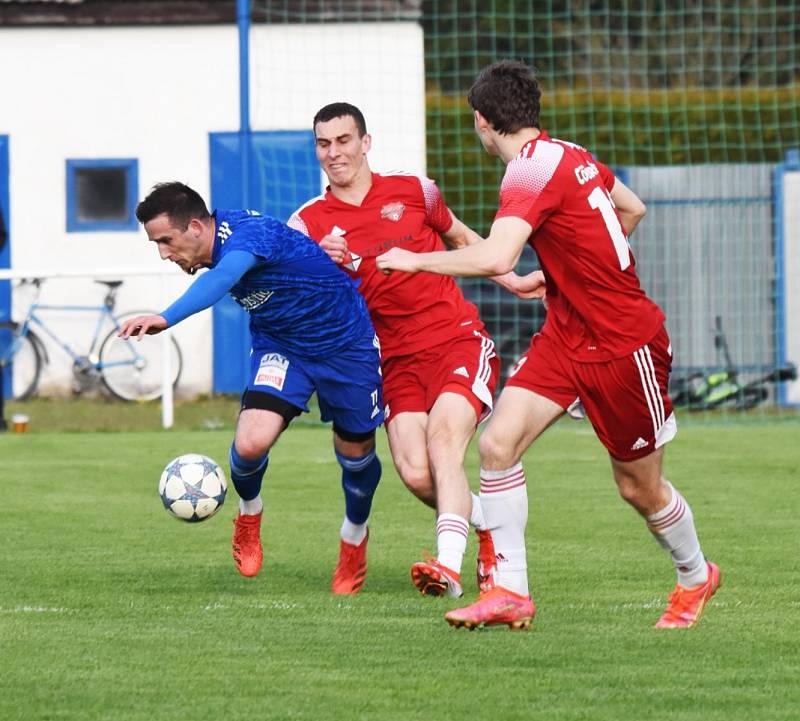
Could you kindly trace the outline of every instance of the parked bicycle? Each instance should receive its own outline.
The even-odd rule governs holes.
[[[721,353],[724,366],[704,371],[694,371],[687,374],[674,374],[670,379],[670,395],[674,405],[687,407],[690,411],[705,411],[723,407],[730,407],[739,411],[747,411],[766,401],[770,396],[768,385],[797,380],[798,375],[797,366],[790,362],[770,369],[748,382],[741,382],[740,377],[741,371],[733,363],[722,324],[722,316],[715,316],[714,344],[718,357]]]
[[[140,311],[118,314],[115,309],[117,292],[123,281],[94,281],[108,288],[101,305],[42,304],[39,300],[43,278],[22,279],[18,286],[33,288],[34,296],[25,316],[20,322],[8,321],[0,322],[0,381],[4,380],[6,368],[10,372],[13,398],[23,401],[36,393],[44,366],[49,362],[47,347],[33,327],[48,337],[71,358],[73,373],[78,391],[101,383],[114,396],[127,401],[156,399],[162,395],[164,351],[162,342],[123,340],[117,334],[122,322],[127,318],[152,312]],[[95,329],[88,352],[81,353],[59,336],[41,315],[41,311],[88,313],[96,315]],[[180,377],[182,366],[182,354],[174,338],[169,339],[172,384],[174,388]],[[103,335],[110,324],[111,330]]]

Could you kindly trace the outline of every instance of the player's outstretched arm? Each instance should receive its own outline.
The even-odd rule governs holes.
[[[134,334],[140,338],[146,334],[153,334],[175,325],[186,318],[209,307],[221,299],[240,278],[257,263],[257,257],[249,252],[236,250],[226,254],[216,266],[197,278],[182,296],[159,315],[135,318],[125,323],[118,334],[125,339]],[[149,322],[145,328],[142,324],[142,318],[162,320]]]
[[[620,180],[616,177],[615,182],[610,194],[619,215],[626,235],[630,235],[644,216],[646,212],[646,207],[639,197]]]
[[[527,299],[544,297],[544,276],[539,270],[521,277],[513,270],[507,273],[490,277],[491,280],[509,292],[521,298]],[[450,212],[454,222],[449,231],[442,234],[442,238],[448,247],[455,249],[485,241],[479,234],[467,226]]]
[[[376,259],[377,267],[386,273],[396,270],[411,272],[427,271],[440,274],[466,277],[503,275],[513,270],[532,231],[530,224],[520,218],[509,216],[496,220],[487,239],[452,251],[445,251],[417,254],[398,248],[393,248]]]

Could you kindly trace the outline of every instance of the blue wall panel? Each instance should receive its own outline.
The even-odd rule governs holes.
[[[242,158],[247,156],[240,133],[210,133],[211,203],[214,208],[249,208],[285,221],[295,209],[320,192],[320,172],[314,149],[314,139],[312,131],[273,131],[252,133],[249,137],[250,143],[249,163],[246,174],[242,172]],[[249,369],[250,344],[247,313],[227,296],[213,307],[213,391],[220,393],[237,393],[243,391]],[[243,177],[248,179],[247,194],[243,193]]]

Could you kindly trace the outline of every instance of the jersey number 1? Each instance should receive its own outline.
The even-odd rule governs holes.
[[[596,187],[588,196],[589,205],[593,209],[599,209],[609,234],[611,238],[622,270],[630,266],[630,251],[628,243],[608,192],[603,187]]]

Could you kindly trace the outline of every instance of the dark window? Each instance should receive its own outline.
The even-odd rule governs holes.
[[[133,159],[113,160],[67,160],[67,232],[96,231],[129,231],[137,228],[134,212],[138,191],[137,161]]]

